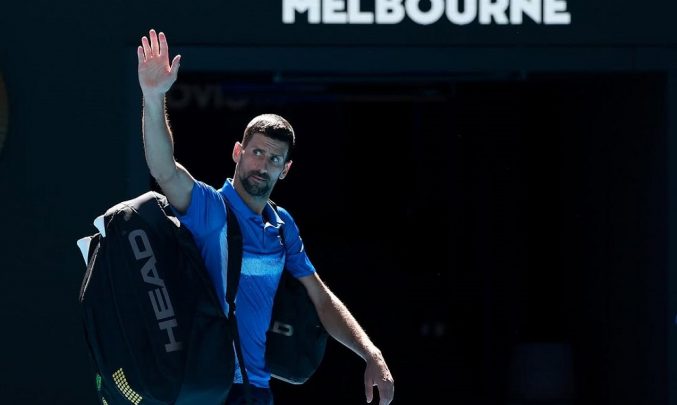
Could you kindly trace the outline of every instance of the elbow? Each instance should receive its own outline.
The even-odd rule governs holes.
[[[156,181],[160,185],[165,184],[177,175],[177,170],[175,164],[173,167],[161,168],[156,168],[149,166],[150,174]]]
[[[176,161],[172,158],[162,160],[154,159],[147,155],[147,164],[151,175],[159,185],[165,183],[173,178],[177,175],[178,170]]]
[[[326,319],[336,312],[337,305],[331,293],[327,291],[319,295],[315,304],[316,310],[320,319]]]

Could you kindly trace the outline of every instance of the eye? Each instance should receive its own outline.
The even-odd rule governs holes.
[[[282,162],[282,158],[279,156],[276,155],[271,157],[271,161],[275,164],[281,164]]]
[[[254,148],[253,153],[255,156],[259,156],[263,155],[263,151],[259,149],[255,149]]]

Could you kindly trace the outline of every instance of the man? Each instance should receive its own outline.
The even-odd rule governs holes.
[[[148,167],[181,221],[193,233],[225,311],[225,261],[226,209],[232,209],[242,229],[243,239],[243,257],[241,279],[236,297],[238,320],[244,362],[256,399],[265,405],[274,403],[269,388],[270,375],[265,366],[265,334],[270,321],[273,299],[284,265],[305,287],[324,326],[331,336],[363,358],[366,363],[364,378],[366,401],[371,402],[373,398],[373,387],[377,386],[381,405],[390,404],[394,394],[393,378],[380,351],[371,341],[348,310],[321,280],[305,253],[296,225],[288,212],[282,209],[275,211],[267,201],[277,181],[287,177],[291,167],[290,153],[294,145],[294,132],[288,122],[281,117],[270,114],[254,118],[247,127],[242,141],[234,145],[232,157],[236,165],[234,176],[219,190],[195,180],[186,169],[174,160],[172,138],[165,114],[165,95],[177,78],[180,62],[179,54],[169,63],[166,35],[151,30],[148,38],[144,36],[137,50],[139,80],[144,99],[143,112],[143,127],[145,154]],[[243,403],[242,376],[236,366],[236,377],[227,404]],[[285,245],[280,244],[280,229],[284,230]]]

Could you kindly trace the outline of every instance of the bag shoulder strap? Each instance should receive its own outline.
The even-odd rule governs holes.
[[[228,254],[227,273],[227,283],[226,298],[229,308],[228,318],[231,326],[235,349],[241,374],[243,379],[243,384],[247,403],[251,405],[253,398],[251,392],[249,380],[244,361],[235,311],[235,299],[238,289],[241,271],[243,248],[243,241],[241,229],[239,223],[232,207],[222,193],[219,193],[224,203],[226,214],[227,237],[226,241]]]
[[[280,235],[282,244],[285,248],[285,256],[286,254],[286,245],[284,231],[284,224],[281,224],[280,229]],[[278,207],[276,203],[269,199],[268,202],[276,213],[279,215]]]
[[[235,307],[235,299],[238,289],[241,270],[243,247],[243,240],[241,230],[237,218],[234,213],[232,208],[222,194],[222,196],[226,209],[227,216],[226,220],[227,228],[227,249],[228,253],[227,274],[227,283],[226,300],[229,306],[229,316],[234,313]]]

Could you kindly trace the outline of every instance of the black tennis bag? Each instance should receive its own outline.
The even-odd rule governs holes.
[[[173,216],[165,196],[151,192],[112,207],[104,214],[101,232],[78,242],[87,257],[87,270],[81,286],[80,297],[86,339],[90,355],[96,368],[96,385],[101,404],[132,404],[139,405],[183,404],[220,405],[224,403],[232,383],[234,371],[234,350],[240,350],[234,311],[234,299],[240,275],[242,252],[242,235],[232,209],[228,209],[228,282],[227,299],[230,309],[228,318],[224,315],[200,255],[189,231]],[[267,342],[266,361],[273,377],[294,384],[302,384],[316,371],[324,354],[327,335],[302,284],[285,270],[276,294]],[[246,372],[241,371],[247,384]]]
[[[313,375],[318,368],[324,355],[328,336],[303,285],[285,270],[280,281],[274,302],[270,326],[267,333],[266,352],[266,361],[272,377],[293,384],[303,384]]]
[[[189,404],[219,405],[224,403],[233,380],[234,368],[233,328],[223,312],[191,234],[172,215],[165,197],[152,191],[129,201],[118,204],[107,211],[103,218],[104,230],[92,237],[87,250],[88,264],[80,293],[86,341],[97,373],[97,388],[101,404],[134,404],[138,405]]]
[[[304,286],[285,269],[282,275],[274,300],[271,319],[266,339],[266,364],[270,371],[272,377],[291,384],[303,384],[316,372],[324,356],[328,335]],[[228,226],[229,238],[238,236],[239,226],[231,226],[238,221],[233,215],[228,215]],[[228,248],[229,256],[242,257],[241,244],[229,243]],[[239,277],[241,267],[229,267],[229,277]],[[284,227],[280,230],[281,240],[285,244]],[[228,202],[224,197],[224,202],[228,207],[228,213],[233,212]],[[274,202],[268,201],[276,211],[278,207]],[[235,269],[236,274],[232,274],[231,269]]]

